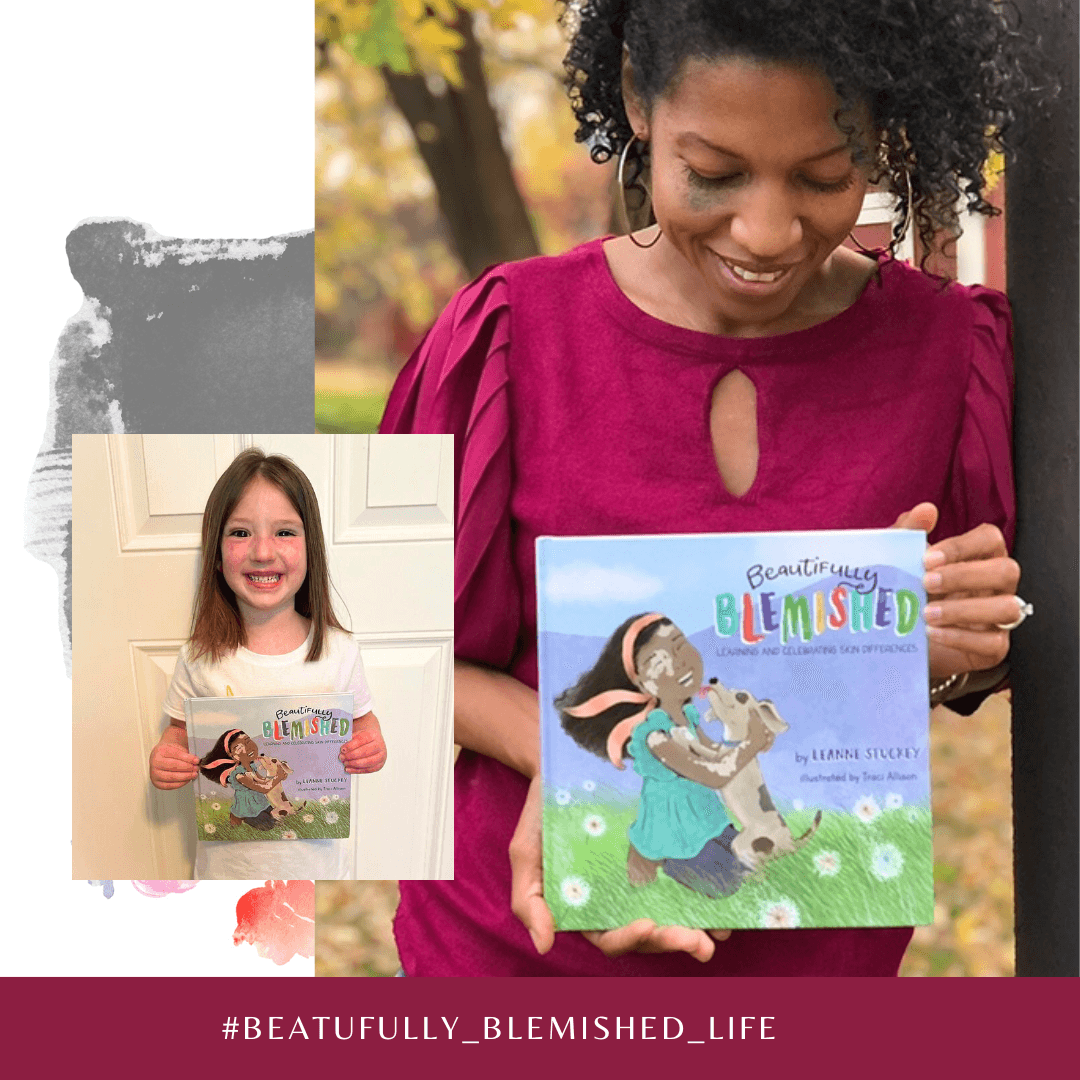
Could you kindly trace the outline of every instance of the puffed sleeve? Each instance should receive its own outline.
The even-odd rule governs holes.
[[[463,658],[506,669],[515,651],[520,619],[520,588],[512,558],[510,509],[511,473],[510,413],[508,369],[510,310],[507,284],[502,268],[494,268],[463,289],[452,300],[403,369],[392,390],[380,428],[383,433],[452,433],[455,437],[455,654]]]
[[[942,508],[941,520],[932,540],[963,533],[986,521],[1001,528],[1010,550],[1014,539],[1016,512],[1012,457],[1013,360],[1010,310],[1006,296],[996,291],[975,286],[969,290],[974,307],[972,348],[962,423],[953,461],[948,501]]]

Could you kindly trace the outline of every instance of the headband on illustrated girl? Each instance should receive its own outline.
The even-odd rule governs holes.
[[[577,718],[588,718],[596,716],[617,704],[628,703],[644,705],[642,709],[616,724],[607,739],[607,754],[613,765],[621,770],[625,768],[622,758],[622,747],[634,729],[658,703],[657,697],[641,691],[609,690],[599,693],[581,704],[565,709],[566,713]],[[628,627],[623,636],[621,654],[625,674],[633,684],[637,678],[634,663],[634,645],[637,637],[643,629],[665,617],[659,613],[651,613],[640,616]]]
[[[208,770],[226,764],[230,766],[221,773],[218,778],[218,782],[223,786],[227,786],[227,780],[229,775],[237,766],[236,762],[232,757],[227,757],[210,762],[200,767]],[[228,754],[229,744],[230,740],[238,734],[242,733],[242,729],[232,729],[223,735],[223,749]]]

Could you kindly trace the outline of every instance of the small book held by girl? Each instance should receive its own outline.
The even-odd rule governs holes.
[[[354,715],[353,693],[302,696],[189,698],[184,702],[189,746],[199,760],[199,776],[194,783],[197,838],[206,841],[344,839],[350,836],[350,779],[338,759],[343,744],[349,739]]]
[[[929,751],[928,650],[922,615],[924,532],[893,529],[799,533],[569,538],[540,538],[537,553],[545,897],[559,929],[607,930],[647,917],[659,923],[710,928],[905,926],[933,921]]]

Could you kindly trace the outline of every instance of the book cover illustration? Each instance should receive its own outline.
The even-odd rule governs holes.
[[[924,533],[906,530],[864,530],[807,533],[538,539],[537,566],[545,895],[559,929],[611,929],[644,917],[666,924],[716,928],[883,926],[926,924],[933,918],[927,641],[922,617]]]
[[[353,719],[352,693],[296,696],[195,698],[184,701],[190,751],[201,760],[195,787],[197,838],[207,841],[342,839],[350,836],[350,778],[338,756],[342,744],[350,738]]]

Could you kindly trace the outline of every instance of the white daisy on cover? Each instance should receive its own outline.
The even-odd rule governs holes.
[[[319,798],[319,802],[323,805],[328,805],[331,801],[329,795],[325,795]]]
[[[800,925],[800,918],[798,908],[789,898],[780,898],[779,900],[764,903],[761,908],[760,927],[766,929],[773,929],[796,928]]]
[[[597,786],[595,781],[596,780],[589,779],[582,781],[582,788],[587,792],[594,792]]]
[[[831,851],[823,851],[818,853],[814,857],[814,865],[817,872],[820,876],[834,876],[839,873],[841,866],[841,861],[839,853]]]
[[[281,840],[295,840],[298,838],[296,833],[292,830],[288,830],[281,835]]]
[[[204,793],[199,796],[200,800],[206,801],[209,797]]]
[[[220,810],[220,803],[216,802],[211,803],[211,809],[215,811]]]
[[[338,816],[336,812],[330,811],[325,814],[324,820],[329,824],[335,824],[338,820]]]
[[[870,823],[879,817],[881,813],[881,809],[874,797],[868,795],[861,798],[857,801],[853,808],[854,815],[860,820],[865,823]]]
[[[583,827],[586,833],[594,837],[598,837],[604,834],[607,828],[605,819],[601,816],[597,814],[593,814],[586,817],[583,822]]]
[[[216,826],[212,823],[208,823],[204,825],[204,833],[212,834],[216,832]]]
[[[882,881],[891,879],[899,876],[903,869],[904,863],[903,853],[893,844],[881,844],[875,846],[871,854],[871,860],[870,869],[874,876]]]
[[[903,806],[903,798],[901,794],[893,792],[886,795],[885,802],[886,809],[895,810]]]
[[[314,816],[311,814],[304,814],[301,819],[306,823],[314,823]]]
[[[563,898],[571,907],[581,907],[587,903],[591,894],[591,887],[580,877],[572,876],[563,879],[560,889]]]
[[[561,806],[567,806],[571,801],[572,797],[570,792],[565,789],[560,789],[556,791],[555,798],[556,803]]]

